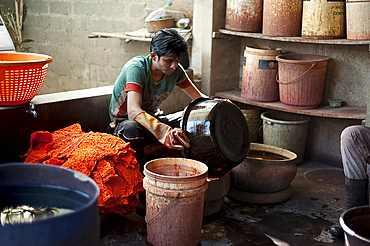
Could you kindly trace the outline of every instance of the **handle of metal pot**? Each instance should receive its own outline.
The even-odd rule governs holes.
[[[288,82],[285,82],[279,81],[279,73],[276,74],[276,81],[279,83],[284,84],[288,84],[296,81],[310,71],[316,64],[317,63],[313,63],[310,68],[303,73],[295,79],[292,80]]]
[[[261,133],[261,129],[266,125],[272,125],[274,124],[270,121],[265,121],[258,129],[257,131],[259,136],[263,135]]]
[[[262,121],[263,120],[259,119],[258,124],[256,128],[250,135],[253,135],[257,133],[259,136],[259,132],[260,130],[263,126],[263,123],[260,127],[260,125]]]
[[[264,123],[258,128],[258,132],[257,130],[259,136],[262,136],[261,130],[266,123]]]
[[[167,209],[172,202],[178,197],[179,197],[180,193],[177,193],[175,197],[173,197],[171,201],[160,211],[152,218],[148,221],[146,215],[145,218],[147,224],[148,224],[155,219],[163,212]]]

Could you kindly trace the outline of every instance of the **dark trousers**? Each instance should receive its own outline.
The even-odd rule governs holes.
[[[143,164],[144,159],[145,161],[144,147],[151,144],[159,143],[159,142],[152,133],[135,121],[134,120],[130,120],[126,117],[124,118],[118,118],[116,121],[115,128],[108,126],[108,133],[110,133],[121,138],[126,142],[130,142],[130,147],[136,151],[135,156],[141,167]],[[182,119],[182,111],[167,115],[160,115],[156,117],[159,121],[168,125],[173,128],[180,127],[180,123]]]
[[[341,150],[345,180],[346,189],[347,209],[355,207],[369,204],[369,191],[370,159],[370,128],[366,126],[358,125],[350,126],[344,129],[341,134]]]

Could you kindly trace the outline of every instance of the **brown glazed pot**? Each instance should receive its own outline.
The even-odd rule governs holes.
[[[190,102],[184,111],[183,118],[181,122],[181,127],[186,133],[190,140],[190,148],[184,150],[185,156],[202,162],[208,166],[209,178],[218,178],[223,176],[229,171],[241,163],[246,157],[248,153],[250,145],[250,139],[247,122],[239,107],[230,102],[219,100],[215,100],[207,98],[199,98]]]
[[[251,143],[250,150],[246,159],[239,165],[231,170],[231,184],[240,190],[255,193],[268,193],[277,192],[285,189],[288,187],[295,177],[297,172],[297,168],[295,162],[298,156],[293,152],[278,147],[256,143]],[[254,154],[260,155],[264,153],[270,155],[277,155],[285,158],[283,160],[257,159],[248,157]]]

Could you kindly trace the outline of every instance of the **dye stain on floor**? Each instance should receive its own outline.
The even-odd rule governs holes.
[[[344,240],[333,237],[329,232],[330,226],[338,223],[339,216],[345,211],[345,198],[344,177],[341,169],[331,167],[313,162],[305,162],[298,167],[298,172],[292,184],[292,195],[287,201],[275,204],[255,204],[238,202],[225,196],[222,209],[218,212],[209,216],[203,217],[203,223],[201,237],[201,246],[224,246],[228,245],[237,246],[253,245],[304,246],[316,246],[327,245],[331,246],[344,245]],[[101,246],[107,246],[142,246],[146,245],[146,226],[144,217],[133,213],[125,217],[114,215],[102,221],[101,228]]]
[[[225,198],[223,210],[210,218],[206,217],[203,221],[202,245],[285,245],[300,245],[304,246],[321,245],[343,245],[343,240],[335,238],[329,233],[329,229],[334,223],[323,218],[313,215],[309,216],[293,212],[287,212],[284,203],[277,205],[250,205],[248,206],[231,201]]]

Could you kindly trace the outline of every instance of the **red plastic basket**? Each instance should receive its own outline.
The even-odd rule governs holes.
[[[0,106],[9,106],[25,104],[29,102],[34,98],[41,88],[44,82],[46,76],[49,63],[53,61],[51,56],[33,53],[20,53],[14,52],[12,53],[0,53]]]

